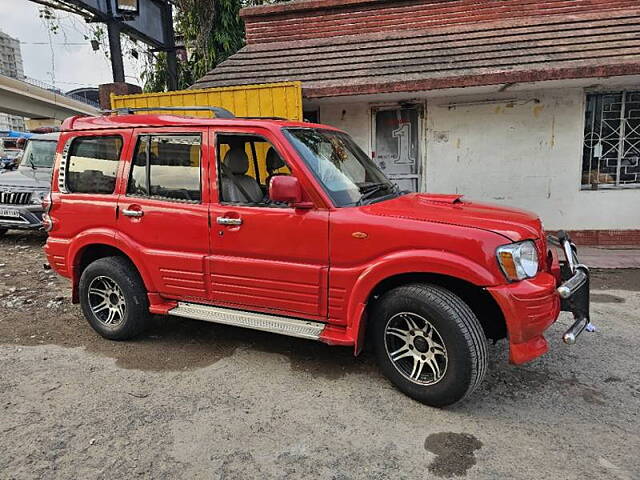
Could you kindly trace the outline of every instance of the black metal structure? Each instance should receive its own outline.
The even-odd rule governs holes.
[[[172,6],[169,0],[138,0],[134,3],[120,0],[57,0],[58,4],[68,5],[71,11],[86,12],[90,15],[87,21],[102,23],[107,25],[112,73],[114,82],[125,82],[120,34],[124,33],[151,46],[155,51],[163,51],[167,53],[167,68],[169,73],[168,86],[171,91],[177,89],[177,63],[173,25]],[[136,8],[123,8],[124,3],[134,5]],[[42,3],[37,0],[31,0],[37,3]]]

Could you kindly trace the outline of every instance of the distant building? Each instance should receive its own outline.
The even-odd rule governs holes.
[[[0,32],[0,74],[17,79],[24,80],[24,75],[23,64],[19,40],[12,37],[1,31]],[[0,130],[16,130],[20,131],[25,130],[25,123],[22,117],[0,113]]]
[[[242,10],[248,45],[193,84],[193,89],[301,80],[306,119],[330,124],[348,131],[377,164],[404,190],[463,193],[467,198],[522,207],[539,213],[548,229],[570,229],[581,243],[640,243],[640,48],[638,3],[620,0],[506,0],[481,2],[477,0],[315,0],[272,4]]]
[[[65,95],[70,96],[90,104],[99,105],[99,89],[96,87],[81,87],[66,92]]]

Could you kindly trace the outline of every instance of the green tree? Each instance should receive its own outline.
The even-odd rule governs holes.
[[[187,58],[178,59],[178,89],[187,88],[217,65],[238,51],[244,44],[244,26],[239,14],[241,7],[273,3],[283,0],[174,0],[174,22],[176,35],[183,39],[187,54]],[[145,92],[166,91],[168,74],[166,66],[166,54],[158,53],[151,58],[142,74]]]

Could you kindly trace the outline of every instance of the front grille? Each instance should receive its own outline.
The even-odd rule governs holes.
[[[0,204],[6,204],[21,205],[30,204],[32,192],[0,192]]]

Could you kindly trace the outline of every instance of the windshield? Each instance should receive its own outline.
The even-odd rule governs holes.
[[[290,128],[283,131],[299,154],[310,168],[336,206],[341,207],[365,204],[391,197],[399,194],[396,187],[378,168],[373,162],[355,143],[349,136],[341,132],[306,128]]]
[[[52,168],[54,160],[57,143],[56,141],[46,140],[29,140],[26,146],[22,157],[21,166],[33,168]]]

